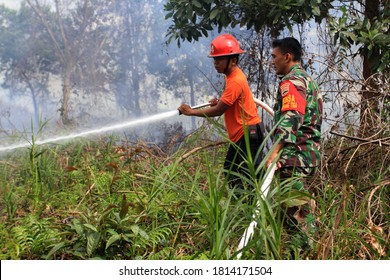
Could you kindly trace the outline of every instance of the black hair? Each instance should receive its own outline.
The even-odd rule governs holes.
[[[281,39],[277,39],[272,42],[272,48],[279,48],[283,54],[290,53],[293,57],[293,61],[300,61],[302,56],[302,49],[301,45],[298,40],[292,37],[288,37]]]

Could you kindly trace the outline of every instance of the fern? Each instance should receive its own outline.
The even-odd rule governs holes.
[[[12,228],[12,234],[16,244],[18,245],[20,251],[18,257],[22,259],[39,258],[46,253],[46,252],[51,245],[56,243],[59,239],[59,234],[56,229],[52,228],[52,222],[46,219],[39,220],[34,216],[29,215],[25,217],[20,225]]]
[[[138,245],[143,248],[151,247],[156,246],[162,243],[164,243],[172,232],[169,228],[162,227],[160,228],[154,228],[149,231],[145,234],[142,234],[138,235],[136,240],[135,241],[135,245]]]

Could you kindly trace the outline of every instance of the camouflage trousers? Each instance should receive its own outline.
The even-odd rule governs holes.
[[[297,251],[305,251],[310,248],[312,243],[310,238],[314,233],[316,229],[315,226],[314,208],[313,201],[310,199],[309,194],[308,182],[319,169],[315,168],[289,167],[281,167],[274,175],[280,180],[281,188],[288,188],[287,193],[295,193],[294,199],[289,203],[282,203],[281,207],[283,220],[283,225],[290,237],[290,241]],[[295,194],[301,192],[301,196]]]

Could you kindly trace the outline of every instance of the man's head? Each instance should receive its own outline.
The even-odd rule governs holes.
[[[231,73],[237,65],[238,63],[239,56],[237,55],[234,55],[230,56],[222,56],[214,57],[214,61],[213,61],[216,71],[221,74],[225,74],[227,75]]]
[[[292,66],[300,62],[302,55],[302,49],[300,43],[296,39],[291,37],[286,37],[288,38],[274,40],[272,44],[272,62],[278,75],[283,75],[287,74]]]
[[[227,74],[236,66],[238,62],[239,54],[245,53],[245,51],[241,49],[239,43],[232,35],[228,34],[224,34],[215,38],[212,42],[210,46],[210,52],[209,57],[214,58],[214,65],[218,73],[222,73]]]

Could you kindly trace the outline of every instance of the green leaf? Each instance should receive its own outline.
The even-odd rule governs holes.
[[[192,23],[194,23],[195,25],[197,18],[197,17],[196,13],[193,13],[192,16],[192,20],[191,18]]]
[[[173,12],[170,12],[166,14],[165,19],[166,20],[172,18],[173,14]]]
[[[122,234],[122,238],[127,242],[130,243],[133,241],[130,239],[135,237],[131,234],[125,234],[123,236]]]
[[[298,206],[303,205],[307,203],[311,197],[308,193],[300,191],[295,190],[291,190],[284,194],[283,193],[283,198],[281,201],[281,203],[283,203],[288,207]]]
[[[215,8],[211,11],[210,15],[209,19],[210,17],[210,21],[211,20],[215,19],[219,13],[219,10]]]
[[[301,198],[292,198],[290,199],[285,201],[285,203],[287,207],[291,207],[303,205],[307,203],[308,201],[307,199]]]
[[[44,150],[34,155],[34,158],[36,158],[43,154],[46,150]]]
[[[121,235],[119,234],[115,234],[111,236],[107,241],[107,243],[105,249],[109,248],[112,244],[121,239]]]
[[[138,235],[139,231],[139,227],[137,225],[133,225],[132,224],[131,229],[135,235]]]
[[[84,224],[84,228],[85,227],[92,230],[92,231],[97,232],[98,232],[97,228],[90,224]]]
[[[352,40],[356,42],[357,40],[357,39],[356,35],[352,32],[346,31],[347,32],[343,32],[348,36],[352,39]]]
[[[315,8],[314,6],[312,11],[315,16],[320,16],[321,14],[320,9],[317,5]]]
[[[149,240],[149,236],[144,230],[140,229],[139,228],[139,232],[140,236],[147,240]]]
[[[45,257],[46,260],[50,259],[52,255],[53,255],[59,250],[63,248],[67,245],[67,242],[61,242],[57,244],[49,251],[49,252]]]
[[[74,219],[73,219],[72,223],[75,230],[78,235],[83,235],[84,233],[84,228],[82,223],[76,218]]]
[[[273,24],[277,24],[280,20],[281,15],[279,11],[277,11],[274,16]]]
[[[90,256],[94,255],[93,254],[96,250],[99,244],[100,240],[100,233],[98,232],[89,232],[87,236],[87,254]]]
[[[197,0],[193,0],[192,2],[195,7],[200,8],[202,7],[201,2],[200,4]]]
[[[310,18],[312,10],[311,10],[309,6],[305,6],[304,9],[305,16],[308,18]]]

